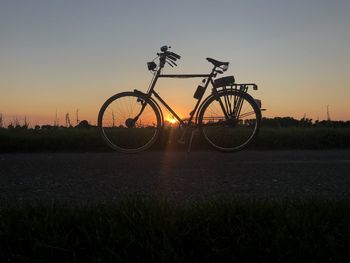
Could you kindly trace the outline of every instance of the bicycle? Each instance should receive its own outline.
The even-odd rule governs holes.
[[[237,84],[233,75],[216,79],[218,74],[222,74],[229,68],[229,62],[223,62],[210,58],[206,58],[214,66],[209,74],[161,74],[166,63],[172,67],[177,66],[176,62],[181,56],[169,50],[171,46],[163,46],[155,59],[147,64],[149,70],[153,73],[153,77],[146,93],[137,90],[119,93],[107,99],[100,109],[98,117],[98,127],[102,137],[109,147],[117,151],[127,153],[136,153],[147,149],[155,143],[164,125],[164,117],[159,102],[167,109],[178,122],[180,128],[184,129],[178,142],[185,143],[185,135],[191,127],[199,128],[202,135],[209,144],[217,150],[225,152],[232,152],[241,150],[251,143],[258,134],[261,121],[261,103],[246,92],[250,86],[257,91],[257,85],[253,83]],[[202,78],[201,84],[197,88],[193,96],[197,101],[188,119],[181,119],[174,111],[160,96],[155,90],[155,86],[159,78]],[[213,91],[201,102],[210,83]],[[188,150],[190,149],[194,132],[192,132]],[[153,61],[159,58],[158,65]]]

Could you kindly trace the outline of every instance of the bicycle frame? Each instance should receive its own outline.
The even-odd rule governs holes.
[[[175,117],[180,124],[181,125],[188,127],[191,123],[195,114],[196,113],[204,95],[207,88],[210,82],[214,88],[214,85],[213,78],[216,73],[215,72],[215,68],[217,67],[214,67],[210,74],[161,74],[161,67],[157,70],[146,94],[149,99],[153,94],[155,98],[157,98],[160,103]],[[194,108],[190,113],[190,117],[187,122],[187,123],[177,115],[175,111],[168,105],[154,89],[158,78],[206,78],[206,81],[204,85],[204,90],[203,94],[197,101]],[[143,109],[142,107],[140,114],[142,113]]]

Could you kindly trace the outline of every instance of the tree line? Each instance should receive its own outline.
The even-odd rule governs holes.
[[[298,120],[292,117],[281,117],[267,118],[262,118],[261,127],[279,128],[300,127],[323,127],[346,128],[350,128],[350,121],[344,121],[324,120],[318,121],[320,120],[313,121],[312,119],[304,117]],[[67,128],[89,128],[96,127],[92,125],[86,120],[80,121],[77,125],[73,126],[70,124],[65,126],[61,125],[48,125],[50,124],[42,125],[36,125],[31,128],[26,118],[24,120],[21,124],[19,121],[12,122],[5,127],[1,113],[0,116],[0,128],[15,129],[44,129]]]
[[[350,128],[350,121],[340,121],[328,120],[324,120],[318,121],[320,120],[313,121],[312,119],[304,117],[299,120],[292,117],[283,117],[265,118],[265,116],[262,120],[262,127],[280,128],[297,127],[325,127],[346,128]]]

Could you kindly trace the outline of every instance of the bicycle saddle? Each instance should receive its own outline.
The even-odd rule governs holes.
[[[214,66],[219,67],[223,65],[227,65],[230,63],[228,62],[221,62],[211,58],[207,58],[206,57],[207,61],[211,62]]]

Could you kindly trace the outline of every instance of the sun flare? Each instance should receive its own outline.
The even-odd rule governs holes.
[[[167,116],[166,120],[171,124],[175,124],[177,121],[172,115],[168,115],[170,116]]]

